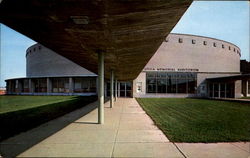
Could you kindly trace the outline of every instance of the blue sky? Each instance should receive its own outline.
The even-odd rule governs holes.
[[[181,33],[198,35],[216,38],[230,42],[234,43],[241,48],[242,54],[242,59],[249,59],[249,38],[250,34],[249,29],[249,2],[245,1],[196,1],[192,3],[192,4],[184,15],[172,31],[172,33]],[[1,34],[0,43],[0,51],[1,55],[0,64],[0,87],[5,86],[4,80],[10,78],[25,77],[26,73],[26,62],[25,57],[26,49],[30,46],[36,43],[36,42],[32,40],[1,24],[0,29],[0,36]]]
[[[249,60],[249,38],[250,34],[249,29],[250,24],[249,23],[249,16],[250,12],[249,9],[250,3],[247,1],[194,1],[188,10],[183,16],[172,31],[174,33],[182,33],[198,35],[216,38],[230,42],[237,45],[241,50],[242,55],[240,59],[245,59]]]

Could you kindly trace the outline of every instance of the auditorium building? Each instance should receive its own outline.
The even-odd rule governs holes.
[[[250,78],[249,74],[242,74],[240,70],[240,59],[241,53],[240,48],[233,44],[225,41],[207,37],[183,34],[169,34],[162,44],[135,80],[131,81],[117,81],[117,93],[118,97],[200,97],[223,98],[238,98],[242,96],[248,96],[250,87],[247,82]],[[35,44],[27,49],[26,56],[26,78],[6,79],[7,87],[7,94],[24,95],[97,95],[96,85],[97,83],[97,75],[63,57],[40,44]],[[105,81],[105,94],[107,97],[110,93],[109,79]]]

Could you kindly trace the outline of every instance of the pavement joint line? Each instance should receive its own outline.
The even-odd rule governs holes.
[[[184,158],[188,158],[187,157],[180,149],[174,142],[172,142],[173,144],[177,149],[183,156]]]
[[[122,116],[122,111],[123,113],[124,106],[120,107],[123,109],[120,111],[120,115],[119,119],[118,126],[116,133],[115,138],[113,145],[112,154],[111,153],[111,158],[114,158],[114,153],[115,147],[117,140],[118,133],[120,128],[120,124]],[[117,102],[118,101],[118,97],[116,101]]]
[[[249,151],[246,150],[238,146],[233,143],[229,143],[232,145],[242,150],[248,152],[246,153],[250,153],[250,143],[249,146]]]

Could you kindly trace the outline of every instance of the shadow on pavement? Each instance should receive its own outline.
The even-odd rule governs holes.
[[[5,158],[15,157],[17,156],[31,147],[37,144],[43,140],[57,132],[65,127],[71,123],[77,120],[87,114],[93,110],[97,107],[97,102],[96,102],[89,104],[79,109],[69,113],[63,116],[43,124],[33,129],[10,138],[2,141],[1,143],[0,141],[0,155],[4,157]],[[85,123],[92,124],[96,124],[97,123],[86,122]],[[80,123],[84,123],[84,122],[78,122]]]

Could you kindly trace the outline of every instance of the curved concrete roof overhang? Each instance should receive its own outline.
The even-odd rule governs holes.
[[[193,0],[183,0],[179,1],[175,0],[55,0],[51,1],[45,0],[3,0],[0,4],[0,22],[21,33],[40,43],[65,57],[97,74],[98,63],[97,62],[97,52],[102,51],[105,53],[105,77],[109,78],[111,69],[114,69],[117,80],[131,80],[135,79],[156,51],[162,42],[179,20]]]

